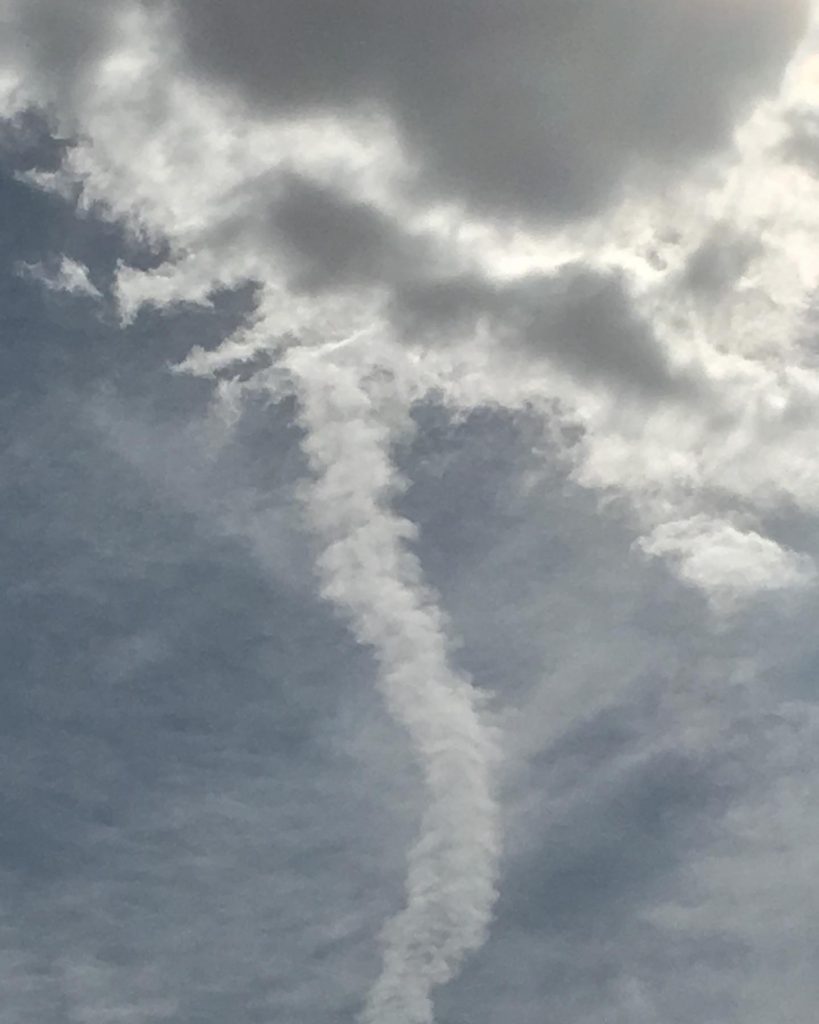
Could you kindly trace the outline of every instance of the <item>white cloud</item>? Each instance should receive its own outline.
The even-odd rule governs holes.
[[[729,522],[712,520],[705,516],[696,516],[689,519],[664,523],[640,542],[640,546],[648,555],[668,557],[683,580],[700,588],[707,593],[716,609],[732,609],[742,600],[761,592],[799,588],[813,584],[816,577],[816,568],[808,556],[784,549],[774,541],[751,530],[741,530]]]
[[[350,617],[357,639],[373,648],[380,666],[379,685],[392,716],[407,729],[422,771],[429,798],[419,838],[410,853],[406,907],[384,929],[384,970],[370,993],[362,1019],[370,1024],[431,1024],[431,989],[453,978],[465,955],[483,943],[493,907],[499,852],[499,823],[491,779],[498,760],[493,732],[480,714],[478,694],[467,679],[449,666],[447,628],[434,594],[424,583],[418,561],[405,547],[415,532],[411,523],[391,511],[389,502],[400,484],[389,457],[394,438],[377,402],[362,383],[360,366],[329,351],[306,352],[291,348],[287,361],[302,406],[300,420],[306,431],[304,448],[316,477],[305,493],[308,512],[325,547],[318,561],[325,595]],[[402,419],[390,393],[390,419]]]
[[[30,264],[21,263],[20,272],[44,285],[48,290],[93,298],[101,298],[101,294],[91,280],[86,266],[63,254],[55,265],[49,266],[42,263]]]

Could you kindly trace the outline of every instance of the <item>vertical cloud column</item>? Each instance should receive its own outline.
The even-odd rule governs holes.
[[[346,614],[359,641],[372,647],[379,663],[379,685],[391,715],[407,729],[423,773],[428,796],[419,839],[410,852],[405,908],[385,926],[383,970],[369,995],[362,1017],[364,1024],[429,1024],[432,1020],[431,989],[453,977],[466,954],[482,945],[492,911],[499,850],[498,814],[490,780],[497,754],[493,730],[480,720],[479,696],[468,680],[449,666],[445,622],[432,593],[424,584],[418,560],[406,547],[416,532],[413,524],[392,511],[391,500],[402,484],[389,456],[395,428],[380,415],[360,367],[328,353],[293,348],[286,359],[300,400],[305,451],[315,475],[306,492],[306,505],[323,550],[318,562],[324,595]]]

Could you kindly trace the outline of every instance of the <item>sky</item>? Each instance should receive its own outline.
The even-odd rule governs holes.
[[[771,1024],[813,1024],[819,992],[819,657],[814,628],[819,602],[819,10],[808,0],[552,0],[5,0],[0,1],[0,349],[2,640],[0,823],[0,981],[7,1024]]]

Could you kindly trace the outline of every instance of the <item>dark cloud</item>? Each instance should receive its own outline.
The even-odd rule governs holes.
[[[65,141],[54,138],[48,125],[40,112],[30,109],[24,109],[8,120],[0,120],[0,157],[5,174],[12,170],[23,172],[33,169],[54,171],[58,168],[65,154]]]
[[[279,183],[270,216],[275,237],[289,257],[293,287],[313,292],[337,289],[380,287],[391,296],[390,311],[397,330],[411,343],[444,344],[454,336],[470,335],[482,321],[490,326],[499,343],[532,359],[550,359],[575,376],[594,383],[607,383],[637,395],[655,396],[692,389],[697,381],[675,371],[649,326],[635,311],[621,275],[594,271],[581,264],[571,264],[550,275],[529,275],[511,282],[495,282],[475,272],[454,273],[430,241],[406,231],[401,224],[367,203],[355,201],[337,190],[288,173]]]
[[[759,243],[752,238],[739,236],[733,231],[723,226],[718,226],[689,257],[683,275],[681,284],[696,296],[708,300],[715,300],[724,295],[726,290],[734,287],[760,249]]]
[[[272,5],[262,0],[179,0],[174,5],[191,73],[201,78],[221,80],[241,90],[253,103],[280,113],[373,106],[388,110],[423,164],[423,185],[488,207],[559,216],[590,208],[606,199],[635,159],[646,158],[663,164],[704,151],[726,139],[740,109],[774,81],[801,28],[804,12],[802,3],[771,4],[761,0],[733,3],[675,0],[652,3],[629,0],[517,0],[500,6],[487,0],[403,4],[361,0],[340,5],[329,0],[286,0]]]
[[[511,310],[513,319],[523,319],[518,330],[532,354],[550,356],[578,377],[600,382],[610,380],[627,390],[649,395],[671,391],[686,383],[682,378],[677,380],[668,359],[650,327],[634,310],[619,275],[592,272],[582,266],[573,266],[563,270],[552,279],[533,280],[513,289],[512,296],[519,301],[520,313]]]
[[[9,12],[4,18],[6,30],[0,43],[0,53],[5,52],[9,66],[24,66],[32,83],[46,83],[45,98],[50,90],[53,98],[63,104],[72,94],[78,94],[89,85],[89,79],[94,72],[96,59],[109,47],[116,31],[118,16],[127,8],[124,0],[93,0],[56,6],[45,0],[28,0],[23,4],[9,5]]]
[[[274,233],[293,263],[292,284],[298,289],[314,291],[344,287],[393,284],[416,274],[424,261],[424,244],[402,229],[401,225],[367,203],[354,201],[339,191],[295,175],[286,175],[279,184],[280,192],[271,214]]]
[[[472,274],[411,282],[397,290],[393,315],[398,326],[410,340],[432,342],[450,335],[473,332],[481,321],[489,325],[500,343],[532,359],[549,359],[581,380],[609,385],[642,397],[688,392],[699,386],[695,376],[675,370],[649,325],[636,312],[620,275],[595,271],[581,264],[570,264],[549,276],[533,274],[509,283],[495,283]]]
[[[782,155],[787,159],[802,166],[815,175],[819,175],[819,118],[813,110],[802,110],[790,114],[787,123],[789,132],[782,146]]]

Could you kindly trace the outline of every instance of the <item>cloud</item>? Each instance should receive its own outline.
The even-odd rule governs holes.
[[[88,268],[63,254],[55,266],[49,267],[41,263],[21,265],[21,273],[43,284],[48,290],[93,298],[101,298],[101,294],[89,277]]]
[[[396,148],[382,119],[348,111],[271,115],[267,106],[243,112],[178,63],[169,32],[160,40],[151,21],[135,17],[123,22],[118,60],[98,64],[99,89],[85,98],[81,113],[95,145],[74,147],[61,174],[81,185],[84,199],[171,249],[160,268],[121,267],[114,287],[123,315],[131,317],[144,304],[208,303],[214,290],[256,281],[258,309],[255,322],[209,362],[251,356],[288,338],[345,337],[372,326],[424,353],[422,376],[454,397],[468,388],[483,400],[562,407],[583,433],[578,479],[629,495],[652,530],[661,520],[693,514],[679,495],[696,491],[706,506],[709,492],[725,487],[743,499],[786,488],[801,506],[814,502],[805,428],[797,426],[816,385],[810,366],[780,374],[775,339],[796,339],[803,328],[801,308],[813,277],[808,239],[810,184],[780,161],[777,135],[795,101],[787,89],[776,102],[762,104],[737,134],[737,147],[724,166],[704,177],[682,177],[665,200],[649,190],[613,206],[594,223],[576,222],[555,236],[473,218],[462,210],[434,206],[402,189],[399,169],[412,164],[412,150]],[[784,446],[795,470],[782,480],[774,447]],[[762,250],[744,255],[745,240],[765,231]],[[736,256],[716,256],[730,239],[738,239]],[[771,457],[758,457],[763,434]],[[774,208],[784,193],[791,208]]]
[[[510,282],[495,282],[473,275],[412,281],[396,290],[393,314],[400,330],[409,341],[427,340],[429,344],[476,335],[479,326],[494,337],[502,349],[531,363],[550,363],[580,382],[655,400],[696,387],[697,381],[685,371],[677,371],[656,336],[634,307],[620,275],[614,272],[595,271],[580,262],[566,264],[550,276],[533,274]]]
[[[692,4],[675,0],[650,7],[603,0],[578,5],[521,0],[500,10],[488,2],[441,6],[425,0],[409,9],[398,3],[362,3],[344,10],[330,3],[284,3],[272,8],[258,1],[227,6],[215,0],[176,3],[172,8],[191,73],[235,86],[256,107],[287,115],[319,109],[335,112],[368,104],[386,110],[421,163],[420,187],[489,207],[559,218],[607,201],[636,158],[673,164],[725,142],[738,113],[765,88],[770,88],[805,19],[801,3]],[[626,43],[630,61],[621,60]]]
[[[430,1021],[432,988],[445,1018],[542,1020],[544,1004],[569,1022],[694,1019],[753,1020],[732,955],[770,947],[741,914],[720,930],[704,911],[680,939],[686,861],[707,881],[715,828],[741,838],[721,849],[730,870],[768,871],[725,806],[746,807],[753,821],[813,763],[783,764],[793,733],[771,724],[780,669],[806,679],[819,495],[815,448],[819,372],[815,351],[817,182],[808,147],[817,20],[802,3],[628,2],[473,4],[179,3],[90,5],[50,20],[45,4],[14,5],[9,24],[7,106],[39,106],[64,145],[13,187],[42,189],[38,209],[71,210],[94,229],[83,244],[23,249],[29,281],[14,280],[18,304],[34,303],[32,282],[113,303],[119,318],[91,323],[78,302],[32,346],[18,316],[17,386],[26,392],[71,393],[70,408],[90,411],[100,469],[87,496],[73,480],[68,439],[64,490],[74,504],[39,588],[57,587],[75,634],[98,639],[53,713],[132,746],[152,806],[138,806],[115,835],[75,821],[54,839],[69,879],[25,906],[66,938],[79,905],[94,905],[95,874],[71,858],[99,848],[125,877],[148,863],[153,901],[128,936],[127,969],[92,967],[123,902],[141,907],[139,885],[104,879],[81,950],[50,967],[75,1014],[269,1015],[318,1020],[354,1015],[376,970],[372,935],[398,902],[402,844],[411,845],[405,905],[385,930],[383,969],[366,1003],[365,1020]],[[141,499],[173,519],[172,539],[111,559],[140,518],[111,463],[139,477]],[[754,760],[740,739],[743,728],[773,750],[757,788],[724,778]],[[322,593],[350,622],[350,640],[328,620],[305,564],[312,543]],[[131,733],[115,687],[145,686],[144,715]],[[175,597],[157,620],[144,588],[166,579]],[[358,678],[377,688],[404,732],[377,716]],[[37,678],[60,679],[68,628]],[[302,478],[312,540],[300,534],[293,492]],[[479,693],[493,689],[506,732],[497,736]],[[69,618],[79,598],[89,598],[102,626]],[[83,529],[93,499],[102,501],[101,540]],[[253,655],[272,615],[276,644]],[[484,946],[501,874],[498,927]],[[281,850],[271,855],[270,821],[282,822]],[[34,445],[38,453],[63,436],[57,428]],[[271,968],[271,935],[287,947]],[[498,808],[491,770],[507,785]],[[14,804],[24,836],[32,816]],[[728,611],[714,640],[711,615]],[[310,825],[312,802],[328,821]],[[11,844],[10,870],[26,860]]]
[[[386,215],[366,202],[353,200],[342,192],[295,175],[286,175],[279,185],[281,192],[271,211],[272,240],[283,247],[291,265],[292,283],[296,290],[317,291],[328,289],[368,288],[382,284],[392,286],[419,273],[419,266],[431,257],[422,240],[414,238]]]
[[[499,850],[498,815],[491,778],[497,762],[494,736],[480,715],[478,694],[467,679],[449,665],[447,628],[432,592],[425,586],[418,561],[405,548],[415,531],[411,523],[392,512],[387,501],[399,482],[389,459],[390,435],[374,401],[360,383],[360,367],[334,363],[331,353],[303,353],[292,349],[288,361],[301,402],[300,420],[306,431],[304,448],[317,479],[307,491],[307,508],[325,547],[318,561],[325,595],[350,617],[357,639],[373,648],[379,667],[379,686],[391,715],[408,730],[430,799],[422,819],[421,834],[409,854],[406,906],[384,929],[384,969],[369,994],[362,1020],[375,1024],[387,1019],[403,1024],[432,1024],[431,989],[452,979],[466,955],[484,943],[494,901]]]
[[[745,597],[764,591],[808,586],[815,582],[816,570],[810,557],[784,549],[769,538],[761,536],[753,530],[742,530],[728,522],[712,521],[702,515],[688,520],[665,523],[640,542],[640,546],[648,555],[669,556],[676,563],[682,579],[702,588],[709,595],[716,609],[730,608]]]
[[[691,292],[707,301],[718,302],[727,290],[734,288],[748,270],[760,245],[751,237],[736,237],[729,226],[717,225],[710,236],[706,237],[688,258],[683,277],[684,284]]]

